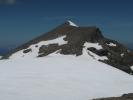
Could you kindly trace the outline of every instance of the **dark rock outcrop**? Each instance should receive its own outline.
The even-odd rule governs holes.
[[[23,53],[27,53],[33,51],[31,49],[27,49],[23,51]]]
[[[130,94],[125,94],[120,97],[112,97],[106,98],[94,99],[92,100],[133,100],[133,93],[128,93]]]
[[[52,44],[48,45],[42,45],[39,49],[39,53],[38,57],[41,57],[49,55],[49,54],[54,52],[60,49],[60,46],[57,44]]]
[[[130,67],[133,65],[133,52],[130,51],[122,45],[117,42],[113,40],[107,39],[103,39],[101,42],[101,44],[103,48],[103,49],[108,51],[108,56],[107,54],[108,60],[102,61],[104,62],[115,67],[124,71],[128,73],[133,74],[133,72]],[[116,44],[116,46],[109,46],[108,44],[109,42],[112,43]]]
[[[97,50],[96,48],[92,47],[86,49],[88,49],[88,50],[100,56],[108,56],[108,52],[109,54],[108,50],[104,49]]]

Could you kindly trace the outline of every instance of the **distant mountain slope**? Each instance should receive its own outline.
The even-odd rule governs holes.
[[[37,57],[41,57],[46,56],[50,54],[58,51],[59,54],[68,55],[76,55],[77,57],[82,55],[84,48],[86,53],[96,60],[100,61],[115,67],[124,71],[130,74],[133,74],[131,67],[133,64],[133,52],[132,52],[126,48],[121,44],[116,41],[109,39],[105,38],[102,34],[99,28],[95,27],[82,27],[78,26],[72,22],[70,21],[68,21],[63,24],[57,27],[51,31],[40,36],[22,45],[15,49],[3,58],[21,58],[30,57],[32,58]]]

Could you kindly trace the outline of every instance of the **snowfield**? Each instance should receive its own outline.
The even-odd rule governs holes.
[[[131,76],[117,69],[103,63],[99,62],[84,54],[83,55],[79,57],[71,56],[65,56],[58,54],[54,53],[46,57],[28,59],[30,58],[24,58],[5,60],[0,61],[0,100],[90,100],[94,98],[104,97],[119,96],[122,94],[127,93],[132,93],[133,91],[133,76]]]
[[[10,59],[16,59],[25,57],[26,58],[34,58],[38,56],[39,48],[44,45],[47,46],[50,44],[54,44],[57,43],[59,45],[67,44],[67,41],[64,41],[64,38],[67,36],[62,36],[60,37],[59,37],[55,39],[46,41],[42,41],[36,44],[34,44],[27,48],[27,49],[31,49],[32,52],[27,53],[23,53],[24,50],[21,50],[17,52],[10,57]]]

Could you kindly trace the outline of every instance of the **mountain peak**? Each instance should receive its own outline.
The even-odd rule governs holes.
[[[57,54],[66,55],[70,55],[83,56],[94,59],[110,65],[126,72],[130,74],[133,74],[133,69],[132,71],[131,66],[133,66],[133,53],[131,52],[126,48],[124,46],[113,40],[108,39],[103,36],[99,28],[95,27],[79,27],[71,21],[69,19],[68,21],[52,30],[22,45],[10,52],[2,58],[15,58],[40,57],[47,56],[54,53]]]
[[[77,25],[73,22],[69,20],[65,21],[71,26],[78,27],[80,26]]]

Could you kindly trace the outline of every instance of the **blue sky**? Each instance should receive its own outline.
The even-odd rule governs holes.
[[[121,43],[128,44],[133,44],[133,40],[132,42],[133,36],[133,0],[10,0],[13,2],[11,3],[0,3],[0,47],[16,46],[21,44],[54,28],[62,23],[66,20],[70,19],[71,20],[80,26],[95,26],[99,27],[105,36],[109,38],[114,39],[121,42]],[[4,0],[7,1],[11,1],[9,0]]]

